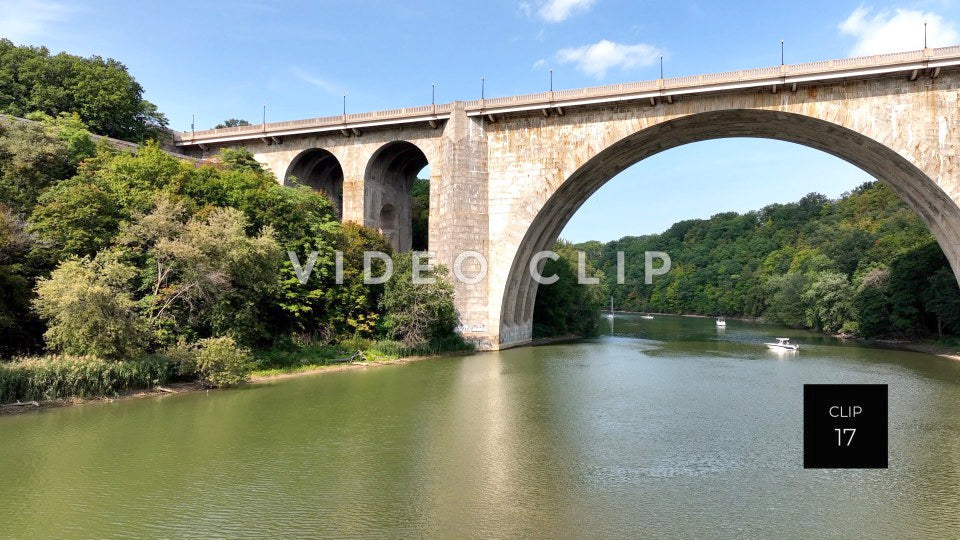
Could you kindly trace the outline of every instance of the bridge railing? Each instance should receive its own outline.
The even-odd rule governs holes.
[[[564,90],[467,101],[464,105],[467,110],[473,112],[495,109],[541,105],[549,106],[589,99],[682,90],[744,82],[757,82],[795,76],[819,74],[829,75],[834,73],[874,67],[881,68],[937,60],[960,61],[960,46],[946,47],[869,56],[723,72]],[[335,127],[344,124],[385,121],[402,121],[407,118],[418,118],[448,114],[453,108],[451,103],[440,104],[279,122],[180,133],[175,136],[179,142],[188,144],[196,140],[235,136],[254,135],[286,130]]]
[[[741,70],[710,74],[666,78],[661,80],[656,80],[555,91],[552,94],[552,102],[570,101],[614,95],[650,92],[659,90],[693,88],[703,86],[755,81],[815,73],[822,73],[826,74],[860,68],[879,67],[916,62],[943,56],[955,57],[960,55],[960,45],[933,49],[903,52],[861,57]],[[475,100],[467,103],[467,109],[473,109],[482,107],[491,108],[512,105],[526,105],[550,101],[550,92],[479,100]]]
[[[353,123],[386,119],[400,119],[410,117],[428,116],[432,113],[441,114],[449,113],[452,108],[450,104],[430,105],[332,116],[295,120],[255,124],[241,126],[182,132],[177,135],[178,140],[187,141],[194,139],[214,138],[223,136],[240,135],[255,135],[290,129],[307,129],[315,127],[321,128]]]

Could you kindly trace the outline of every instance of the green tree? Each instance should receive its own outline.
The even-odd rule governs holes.
[[[238,346],[234,339],[230,337],[218,337],[199,340],[195,348],[195,356],[196,370],[201,380],[215,387],[234,386],[246,381],[252,368],[252,358],[249,350]]]
[[[134,153],[119,151],[101,142],[91,151],[89,135],[74,115],[49,116],[34,115],[38,122],[0,121],[0,190],[5,198],[4,223],[15,224],[2,230],[10,259],[0,263],[0,349],[7,355],[42,343],[43,322],[29,310],[37,280],[72,257],[93,258],[110,251],[118,262],[137,270],[126,291],[150,332],[144,348],[164,347],[183,338],[191,340],[228,335],[247,345],[263,346],[295,336],[327,342],[355,336],[380,337],[387,335],[379,308],[384,286],[362,284],[362,251],[370,250],[390,251],[381,234],[363,227],[341,224],[329,199],[305,187],[285,188],[244,149],[225,151],[219,164],[196,165],[165,154],[157,143],[147,143]],[[305,258],[314,249],[319,253],[313,279],[302,286],[285,252],[294,251]],[[344,284],[335,283],[335,251],[344,252]]]
[[[41,193],[57,181],[67,177],[73,173],[70,152],[55,130],[49,126],[39,123],[19,121],[0,115],[0,199],[20,215],[29,215]]]
[[[253,154],[243,146],[239,148],[227,148],[221,149],[219,159],[228,169],[239,171],[249,171],[257,173],[265,174],[266,171],[260,163],[255,159]]]
[[[27,114],[27,119],[40,123],[52,130],[64,145],[66,149],[68,162],[71,168],[71,175],[82,161],[96,154],[97,146],[87,128],[77,113],[61,113],[55,117],[39,112]]]
[[[104,147],[100,148],[97,155],[83,163],[75,180],[81,182],[98,182],[111,193],[119,207],[129,215],[149,212],[155,201],[155,191],[182,192],[185,184],[201,176],[202,171],[193,164],[165,153],[157,142],[149,142],[139,148],[136,153],[117,151]]]
[[[74,178],[59,183],[42,194],[30,218],[32,231],[37,237],[36,256],[54,261],[60,260],[70,255],[91,256],[110,244],[120,228],[120,224],[129,214],[122,209],[116,196],[109,187],[97,179],[90,181]]]
[[[4,204],[0,202],[0,337],[0,355],[10,354],[20,349],[32,348],[38,344],[34,337],[36,333],[37,321],[30,309],[30,302],[32,295],[29,270],[23,262],[33,243],[33,238],[27,231],[23,220]]]
[[[377,331],[381,318],[378,308],[384,291],[384,284],[363,284],[363,253],[377,251],[390,254],[392,250],[390,243],[379,231],[348,222],[343,225],[343,239],[341,245],[344,261],[343,284],[333,288],[333,308],[346,318],[336,317],[332,318],[338,325],[343,324],[337,331],[338,335],[350,337],[371,337]],[[382,269],[378,260],[373,260],[373,274],[378,276]]]
[[[157,332],[159,341],[170,341],[177,335],[192,331],[204,335],[233,335],[240,341],[251,343],[264,339],[266,331],[259,309],[265,297],[272,297],[277,285],[281,252],[269,226],[253,237],[246,233],[247,219],[241,211],[233,208],[210,208],[207,212],[185,219],[189,215],[184,205],[161,196],[153,212],[142,217],[125,229],[120,240],[128,250],[146,249],[147,263],[142,266],[141,282],[147,284],[141,303],[150,326]]]
[[[99,134],[137,142],[161,136],[167,124],[166,116],[158,112],[155,105],[143,99],[143,89],[120,62],[95,56],[84,58],[63,52],[52,56],[45,47],[17,46],[7,39],[0,39],[0,112],[22,117],[32,112],[42,112],[55,117],[62,113],[76,113],[91,130]]]
[[[928,277],[938,268],[943,267],[945,259],[938,245],[932,239],[928,244],[901,254],[890,263],[889,296],[891,331],[901,336],[924,335],[935,323],[935,316],[926,311],[925,298],[928,287]]]
[[[610,287],[617,305],[632,310],[758,316],[796,326],[835,327],[837,321],[823,321],[825,305],[810,305],[819,296],[810,290],[824,273],[844,275],[850,284],[856,283],[855,292],[835,280],[832,285],[851,295],[853,316],[842,325],[865,336],[925,336],[937,331],[952,332],[948,319],[953,298],[945,276],[952,271],[924,222],[891,190],[879,182],[869,182],[833,201],[812,193],[795,203],[770,205],[756,212],[716,214],[707,220],[683,220],[660,234],[625,238],[605,244],[600,250],[599,267],[610,276],[615,270],[617,251],[624,251],[627,258],[626,285]],[[673,260],[673,269],[650,286],[643,284],[642,265],[644,250],[667,251]],[[873,279],[863,284],[864,277],[878,268],[889,269],[882,279]],[[939,274],[937,287],[932,277]]]
[[[96,356],[110,360],[130,359],[139,355],[145,346],[145,325],[136,308],[136,303],[129,293],[129,284],[136,274],[136,269],[117,261],[113,255],[105,253],[95,259],[83,258],[70,258],[60,264],[49,277],[39,280],[36,289],[37,296],[33,303],[35,311],[49,324],[44,337],[49,348],[71,354]]]
[[[873,268],[864,275],[853,298],[852,306],[855,312],[858,325],[858,334],[863,337],[873,337],[885,335],[890,331],[890,305],[889,290],[890,270],[884,266]]]
[[[225,128],[247,126],[252,125],[244,119],[230,118],[223,122],[216,125],[213,129],[221,129]]]
[[[824,272],[814,276],[810,285],[803,293],[803,300],[807,306],[806,325],[814,329],[829,332],[838,332],[851,322],[855,316],[852,305],[854,290],[846,275],[842,273]]]
[[[768,287],[770,291],[768,308],[765,316],[771,320],[790,326],[803,327],[807,320],[807,314],[808,308],[804,293],[808,283],[807,276],[801,273],[794,272],[779,276],[772,276],[768,281]]]
[[[458,316],[453,303],[453,287],[446,277],[446,268],[439,265],[428,271],[420,273],[421,279],[434,279],[434,283],[413,283],[412,254],[408,252],[393,255],[393,274],[390,280],[386,283],[381,305],[385,313],[385,324],[390,336],[403,342],[406,347],[414,349],[439,344],[456,337],[455,331],[458,324]]]
[[[936,327],[938,336],[942,337],[945,330],[955,334],[960,332],[960,291],[955,274],[947,267],[941,267],[929,277],[927,290],[925,294],[925,309],[935,315],[937,323]]]

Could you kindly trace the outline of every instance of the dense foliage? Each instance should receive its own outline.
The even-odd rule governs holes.
[[[774,322],[832,332],[851,332],[867,337],[911,337],[960,332],[960,289],[945,257],[924,223],[887,186],[874,182],[863,185],[836,201],[813,193],[795,203],[771,205],[753,213],[720,213],[708,219],[685,220],[658,235],[628,237],[604,245],[594,242],[577,246],[591,254],[608,277],[616,273],[616,251],[625,251],[627,284],[611,287],[618,309],[656,312],[761,317]],[[644,285],[643,272],[644,251],[665,251],[673,258],[670,273],[655,278],[652,285]]]
[[[609,301],[608,287],[603,273],[598,270],[584,257],[584,277],[599,279],[597,284],[578,284],[579,256],[576,248],[568,242],[559,241],[551,248],[558,256],[557,260],[547,259],[540,273],[545,277],[557,276],[558,280],[551,284],[542,284],[538,286],[534,313],[533,330],[534,337],[595,334],[598,328],[597,314]]]
[[[414,182],[412,188],[412,204],[411,208],[412,222],[412,249],[415,251],[424,251],[428,250],[430,185],[428,179],[418,178]]]
[[[340,223],[328,198],[306,187],[285,188],[244,149],[225,149],[216,160],[203,166],[165,154],[156,142],[148,142],[135,153],[115,150],[104,140],[95,145],[91,132],[139,142],[162,135],[167,119],[142,97],[143,90],[118,61],[51,53],[43,47],[19,47],[0,39],[0,114],[0,160],[0,359],[47,349],[60,355],[2,363],[0,400],[102,395],[162,382],[171,377],[198,379],[216,387],[242,382],[254,365],[263,369],[264,350],[317,353],[320,358],[295,363],[325,362],[361,343],[375,356],[464,346],[454,331],[457,321],[450,284],[403,286],[396,277],[385,285],[363,283],[364,251],[391,251],[381,233],[358,225]],[[426,181],[415,186],[417,240],[425,246],[429,191]],[[402,276],[410,276],[409,254],[395,259]],[[245,120],[230,118],[217,127],[250,125]],[[304,276],[301,262],[310,261],[311,272]]]
[[[387,314],[385,325],[391,337],[400,340],[407,348],[415,349],[442,342],[455,336],[458,318],[453,302],[453,287],[446,277],[447,269],[442,266],[431,266],[423,271],[418,271],[418,281],[414,281],[412,253],[399,253],[393,257],[393,275],[386,285],[381,304]],[[427,262],[422,259],[418,264],[422,266]]]
[[[28,113],[39,112],[54,116],[64,113],[75,113],[95,133],[126,140],[138,142],[159,136],[167,124],[167,119],[153,104],[143,98],[143,89],[120,62],[95,56],[85,58],[62,52],[53,56],[45,47],[17,46],[7,39],[0,39],[0,112],[24,118]]]
[[[8,357],[45,348],[68,355],[56,358],[93,358],[116,362],[134,362],[152,353],[169,360],[176,376],[196,378],[218,387],[243,381],[251,366],[250,348],[321,346],[358,338],[379,339],[397,337],[407,349],[423,350],[445,346],[455,334],[456,319],[449,282],[404,288],[396,278],[385,285],[363,284],[363,251],[391,251],[382,234],[355,224],[340,224],[328,198],[305,187],[284,188],[243,149],[224,151],[217,163],[201,165],[177,159],[150,142],[133,153],[95,145],[76,116],[38,117],[39,122],[3,121],[0,125],[0,326],[0,353]],[[316,251],[311,275],[302,283],[288,252],[304,263]],[[30,361],[16,368],[20,381],[30,366],[49,372],[46,361]],[[409,255],[397,258],[398,271],[409,278]],[[337,251],[343,254],[342,283],[337,283]],[[80,370],[78,377],[99,373],[98,363]],[[19,390],[11,395],[25,396],[37,394]]]

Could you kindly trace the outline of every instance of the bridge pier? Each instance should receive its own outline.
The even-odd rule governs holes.
[[[351,222],[360,224],[364,224],[364,180],[362,176],[353,175],[345,177],[343,183],[343,209],[342,220],[345,222]]]
[[[441,173],[439,178],[432,178],[429,229],[430,250],[436,254],[436,260],[453,272],[457,257],[466,252],[475,252],[488,263],[484,268],[476,257],[462,259],[461,269],[464,276],[471,278],[483,278],[475,283],[465,283],[451,274],[455,288],[456,305],[461,321],[461,335],[481,349],[495,349],[498,344],[498,303],[489,296],[490,269],[498,263],[491,259],[489,248],[489,195],[487,138],[483,118],[468,118],[462,102],[454,102],[441,139]]]

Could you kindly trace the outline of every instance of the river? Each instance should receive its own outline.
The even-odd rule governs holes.
[[[789,536],[948,537],[960,531],[960,362],[918,353],[871,348],[805,332],[732,320],[720,331],[711,319],[622,315],[603,323],[604,336],[589,340],[286,379],[229,390],[97,403],[0,418],[0,537],[229,536],[294,536],[489,537]],[[803,470],[802,465],[802,385],[806,383],[884,383],[889,385],[889,470]],[[776,354],[761,344],[781,334],[802,345],[800,353]]]

